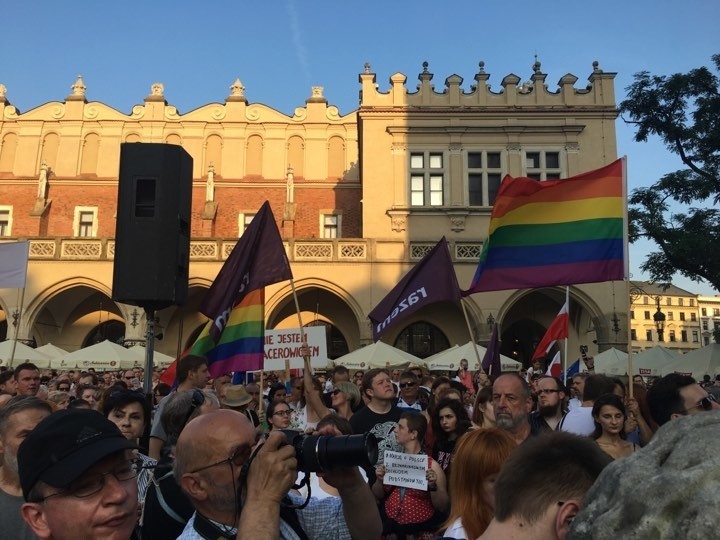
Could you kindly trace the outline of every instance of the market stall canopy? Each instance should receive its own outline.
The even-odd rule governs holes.
[[[19,341],[16,342],[14,355],[10,364],[13,346],[13,340],[7,340],[0,343],[0,366],[12,367],[27,362],[31,362],[41,369],[50,367],[50,357],[47,355]]]
[[[86,347],[52,360],[51,364],[53,368],[66,369],[75,368],[86,369],[91,367],[98,370],[112,370],[123,369],[125,366],[132,367],[136,365],[143,366],[137,354],[130,351],[122,346],[107,340],[91,346]]]
[[[374,368],[397,368],[406,367],[413,363],[418,364],[422,363],[420,359],[406,352],[386,344],[380,341],[374,343],[351,352],[333,361],[335,365],[342,365],[350,369],[360,369],[364,370]]]
[[[627,370],[628,356],[626,352],[613,348],[611,348],[595,356],[594,357],[594,372],[600,374],[621,376],[627,374]]]
[[[168,367],[175,359],[172,357],[163,353],[158,352],[157,350],[153,350],[153,366],[164,368]],[[139,362],[135,365],[127,367],[121,364],[122,369],[126,369],[134,367],[143,367],[144,369],[145,364],[146,348],[141,345],[135,345],[127,349],[131,352],[139,356]]]
[[[468,367],[470,371],[478,371],[479,365],[472,341],[470,341],[463,345],[454,345],[448,349],[426,358],[423,362],[429,371],[455,371],[459,368],[461,359],[468,360]],[[518,372],[522,367],[521,363],[501,354],[500,356],[502,372]],[[476,345],[481,363],[487,349],[480,345]]]
[[[669,364],[678,361],[681,355],[664,347],[658,345],[645,350],[633,356],[633,374],[645,376],[661,376],[662,369]]]
[[[714,343],[692,351],[680,356],[673,362],[666,364],[661,370],[662,376],[672,373],[688,374],[700,382],[705,374],[712,376],[720,374],[720,344]]]
[[[46,344],[35,349],[35,350],[40,352],[52,359],[54,358],[58,358],[67,354],[69,352],[51,343]]]

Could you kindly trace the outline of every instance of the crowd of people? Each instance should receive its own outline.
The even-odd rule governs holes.
[[[142,393],[143,370],[48,372],[28,363],[0,372],[0,529],[6,539],[56,538],[179,539],[223,538],[284,539],[369,539],[406,540],[498,538],[566,538],[586,492],[609,462],[625,458],[649,444],[659,426],[688,415],[715,410],[720,380],[697,383],[693,378],[675,373],[651,382],[634,377],[630,393],[624,380],[589,372],[577,374],[565,383],[536,366],[524,374],[506,373],[490,378],[481,371],[472,374],[464,360],[458,371],[443,375],[428,373],[421,368],[354,371],[338,365],[328,374],[314,374],[308,363],[301,374],[269,373],[258,381],[234,384],[230,373],[211,379],[205,357],[186,356],[177,364],[175,389],[159,382],[161,370],[152,371],[152,397]],[[337,466],[321,471],[298,471],[298,452],[288,441],[287,430],[324,436],[372,433],[379,446],[375,467]],[[386,451],[415,455],[425,466],[426,489],[403,487],[387,480]]]

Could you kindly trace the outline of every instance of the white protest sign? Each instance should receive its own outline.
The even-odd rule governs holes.
[[[390,451],[385,451],[384,457],[385,473],[383,484],[411,488],[427,491],[427,482],[426,473],[429,461],[427,455],[421,454],[407,454]]]
[[[264,365],[265,371],[285,370],[285,359],[290,360],[290,369],[303,368],[304,364],[300,351],[302,343],[302,337],[299,328],[278,330],[265,330]],[[318,326],[304,328],[310,353],[312,367],[323,368],[328,365],[326,333],[325,327]]]

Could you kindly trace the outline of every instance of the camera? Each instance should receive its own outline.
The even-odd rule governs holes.
[[[378,458],[378,445],[376,437],[371,433],[352,435],[328,436],[306,435],[298,431],[285,429],[280,431],[286,436],[288,442],[295,450],[298,467],[298,471],[311,472],[328,471],[344,467],[358,467],[366,468],[374,466]]]

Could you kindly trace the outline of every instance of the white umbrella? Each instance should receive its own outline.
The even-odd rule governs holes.
[[[680,355],[664,347],[658,345],[645,350],[633,356],[633,374],[645,376],[661,376],[662,369],[667,365],[679,361]]]
[[[594,357],[594,369],[595,373],[610,375],[627,375],[627,368],[628,356],[626,352],[613,348],[611,348],[595,356]]]
[[[65,355],[52,361],[53,367],[67,368],[71,368],[75,367],[83,369],[92,368],[105,370],[110,369],[116,370],[122,368],[121,362],[129,363],[130,366],[134,366],[138,356],[124,347],[110,341],[106,340],[91,346],[86,347]]]
[[[679,373],[689,375],[693,377],[697,380],[701,380],[703,376],[707,374],[712,376],[720,373],[720,344],[714,343],[687,353],[679,357],[673,362],[666,364],[661,370],[662,376],[672,373]]]
[[[153,349],[153,366],[158,367],[167,367],[174,362],[175,358]],[[146,348],[141,345],[135,345],[127,349],[139,356],[140,360],[138,364],[129,367],[145,367]],[[120,366],[126,369],[124,365]]]
[[[468,362],[468,366],[471,371],[478,371],[479,365],[472,342],[470,341],[461,346],[456,345],[446,350],[425,359],[424,363],[429,371],[454,371],[459,369],[460,361],[465,358]],[[501,365],[501,372],[511,371],[516,372],[521,369],[522,364],[504,355],[500,355]],[[481,362],[487,350],[484,346],[477,345],[478,354]]]
[[[13,367],[25,362],[30,362],[34,364],[39,368],[47,368],[50,364],[50,357],[27,345],[17,340],[15,346],[15,350],[12,362]],[[0,366],[10,366],[10,362],[13,346],[13,340],[7,340],[0,343]]]
[[[58,358],[67,354],[69,352],[51,343],[48,343],[44,345],[37,348],[36,351],[41,352],[52,359],[54,358]]]
[[[420,359],[406,352],[386,344],[380,341],[364,347],[363,347],[334,360],[335,365],[342,365],[350,369],[390,368],[404,367],[408,366],[412,363],[421,363]]]

